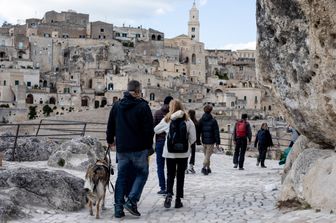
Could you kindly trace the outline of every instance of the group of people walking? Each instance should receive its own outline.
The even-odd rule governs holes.
[[[121,218],[125,216],[124,209],[136,216],[140,216],[137,206],[143,189],[148,177],[149,169],[148,158],[152,153],[153,137],[155,133],[155,146],[157,169],[160,190],[157,193],[165,196],[163,207],[170,208],[173,198],[174,181],[176,180],[175,209],[183,207],[181,200],[184,196],[184,187],[185,173],[194,173],[196,144],[203,144],[204,159],[201,171],[204,175],[211,174],[210,159],[215,147],[219,148],[220,142],[220,133],[217,121],[211,114],[213,107],[209,105],[204,106],[204,113],[200,120],[196,120],[196,112],[192,110],[186,111],[180,101],[168,96],[164,99],[163,106],[152,115],[148,102],[141,98],[141,86],[138,81],[133,80],[128,83],[127,89],[122,99],[114,104],[111,110],[106,131],[109,147],[116,146],[116,157],[118,164],[118,172],[115,189],[115,218]],[[234,167],[244,171],[244,160],[247,143],[251,143],[252,134],[250,125],[247,121],[247,115],[243,114],[241,119],[235,124],[233,138],[235,145],[235,150],[233,160]],[[271,136],[265,122],[256,135],[255,145],[260,150],[257,165],[261,162],[261,167],[265,167],[266,148],[273,145]],[[165,164],[167,171],[165,176]]]

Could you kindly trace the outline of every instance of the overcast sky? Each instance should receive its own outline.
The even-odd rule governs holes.
[[[187,34],[187,27],[189,15],[189,11],[193,4],[193,0],[0,0],[0,25],[5,21],[12,23],[21,23],[27,18],[42,18],[45,12],[50,10],[61,11],[74,10],[78,12],[86,13],[90,14],[90,21],[100,20],[106,22],[112,23],[117,26],[128,25],[136,27],[141,25],[145,28],[152,28],[164,32],[167,39],[182,34]],[[197,7],[200,11],[200,21],[201,27],[200,40],[205,43],[205,47],[209,49],[255,49],[256,36],[255,13],[255,0],[196,0]]]

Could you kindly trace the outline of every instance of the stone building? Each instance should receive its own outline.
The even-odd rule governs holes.
[[[37,106],[40,118],[43,106],[48,105],[53,108],[53,114],[60,115],[73,111],[80,111],[112,105],[116,101],[123,97],[123,93],[129,81],[134,79],[139,80],[143,88],[143,97],[150,102],[151,107],[157,107],[168,94],[186,103],[192,108],[200,108],[205,103],[211,103],[220,111],[230,115],[248,110],[266,114],[273,112],[272,100],[268,97],[266,92],[260,90],[256,82],[254,51],[248,50],[233,51],[229,50],[205,49],[204,43],[200,42],[200,25],[199,12],[194,2],[189,12],[188,35],[183,34],[171,39],[166,39],[164,33],[151,28],[145,29],[141,27],[117,27],[112,24],[99,21],[89,22],[89,15],[71,11],[58,13],[54,11],[46,12],[42,19],[31,18],[26,20],[26,25],[12,25],[0,28],[0,100],[14,102],[10,105],[16,108],[20,106],[27,109],[31,106]]]
[[[97,22],[90,22],[88,25],[87,30],[87,34],[88,38],[97,39],[112,39],[114,38],[113,29],[113,24],[111,24],[99,21],[95,21]]]

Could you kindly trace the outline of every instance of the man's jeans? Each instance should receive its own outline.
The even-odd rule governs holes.
[[[117,153],[118,165],[118,172],[115,189],[115,209],[119,211],[123,209],[123,205],[125,202],[124,198],[125,194],[125,188],[129,186],[131,189],[129,193],[128,199],[130,199],[132,203],[136,204],[140,199],[141,194],[148,177],[149,170],[148,169],[148,150],[138,152],[122,153]],[[126,185],[128,176],[133,173],[135,176],[134,182],[131,182],[132,185]]]
[[[165,140],[160,140],[156,142],[156,154],[157,170],[157,174],[158,176],[160,189],[164,191],[166,190],[166,183],[164,170],[165,164],[165,158],[162,157],[163,150],[165,142]]]

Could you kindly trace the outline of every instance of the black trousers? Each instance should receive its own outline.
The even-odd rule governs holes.
[[[191,146],[191,156],[189,161],[189,165],[190,164],[194,165],[195,163],[195,157],[196,147],[196,143],[193,143]]]
[[[258,163],[259,161],[261,163],[261,167],[262,166],[266,165],[264,163],[266,158],[267,148],[265,145],[259,144],[258,147],[259,154],[258,159]]]
[[[244,164],[245,152],[246,152],[247,144],[247,138],[239,138],[236,140],[235,153],[234,151],[233,162],[235,164],[239,164],[239,168],[243,168]]]
[[[167,168],[167,193],[169,194],[173,194],[173,190],[175,175],[176,177],[176,197],[179,198],[183,198],[184,192],[184,187],[185,171],[187,167],[188,162],[188,158],[176,158],[174,159],[170,158],[166,158]]]

